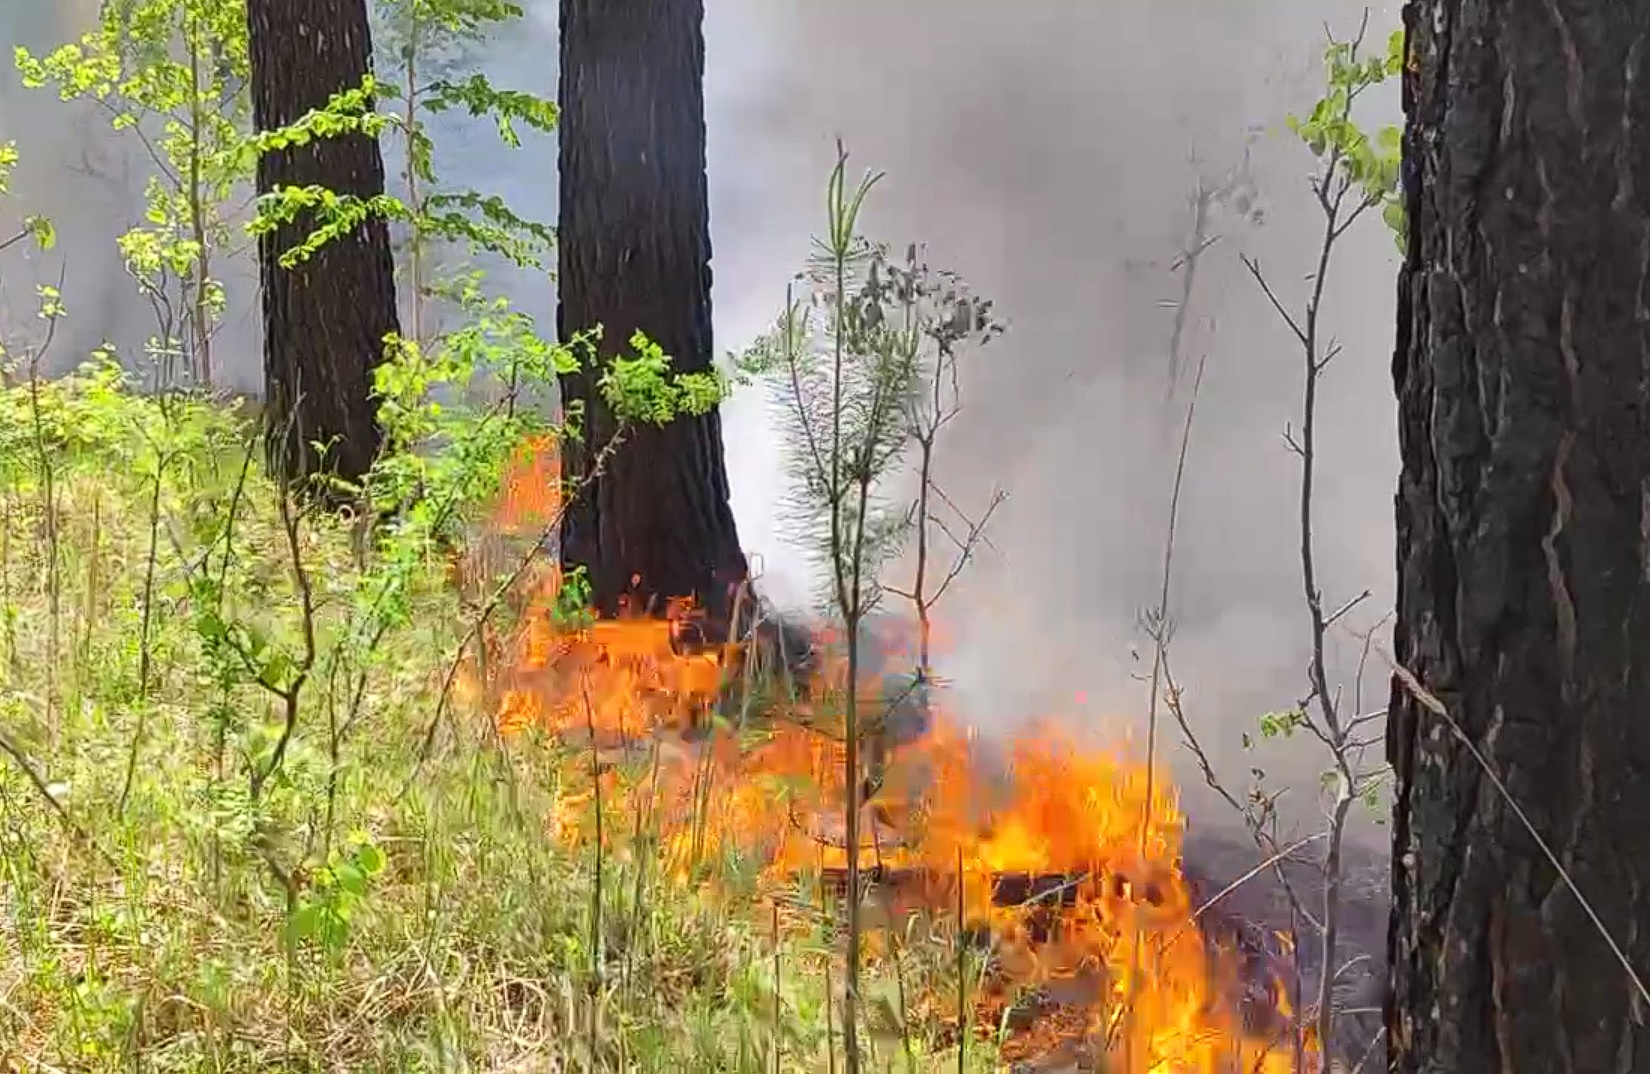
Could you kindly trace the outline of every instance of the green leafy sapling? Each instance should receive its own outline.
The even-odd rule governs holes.
[[[337,959],[344,953],[355,914],[366,901],[372,884],[387,865],[385,853],[364,829],[352,833],[342,847],[331,850],[323,863],[311,873],[309,886],[299,895],[295,910],[288,919],[286,940],[290,944],[314,943],[329,957]]]
[[[553,132],[558,115],[554,103],[526,92],[497,88],[476,67],[479,49],[491,35],[525,16],[524,8],[507,0],[383,0],[376,7],[375,39],[384,58],[378,67],[386,73],[383,96],[396,100],[396,125],[403,154],[401,202],[405,209],[405,266],[410,286],[410,338],[421,343],[427,339],[426,306],[432,284],[430,262],[439,244],[454,243],[499,255],[520,266],[541,268],[552,238],[550,228],[514,213],[500,197],[474,191],[447,189],[434,168],[435,148],[426,117],[454,111],[492,117],[502,142],[511,149],[521,145],[518,124],[540,132]]]
[[[1368,726],[1384,718],[1384,711],[1357,712],[1363,668],[1360,661],[1351,700],[1328,679],[1328,633],[1370,594],[1367,589],[1337,607],[1324,602],[1315,534],[1320,394],[1325,374],[1341,350],[1329,335],[1323,317],[1326,283],[1337,242],[1370,210],[1378,209],[1402,247],[1406,225],[1400,193],[1401,139],[1396,127],[1385,127],[1372,138],[1357,123],[1353,113],[1361,96],[1404,70],[1404,34],[1393,32],[1383,53],[1369,58],[1360,51],[1369,20],[1367,11],[1356,35],[1349,40],[1332,40],[1324,52],[1326,91],[1306,118],[1290,117],[1289,126],[1315,156],[1318,167],[1309,184],[1322,220],[1321,238],[1306,300],[1297,312],[1285,306],[1255,260],[1245,256],[1245,266],[1294,339],[1303,376],[1299,426],[1285,430],[1285,442],[1300,464],[1298,528],[1301,580],[1309,632],[1308,695],[1299,705],[1261,720],[1262,737],[1286,736],[1303,731],[1320,741],[1328,755],[1329,767],[1321,774],[1320,791],[1326,810],[1319,927],[1322,953],[1316,998],[1310,1005],[1316,1037],[1327,1048],[1333,1040],[1338,1014],[1335,986],[1344,875],[1343,854],[1349,811],[1355,803],[1369,800],[1386,773],[1364,766]],[[1255,828],[1275,820],[1274,796],[1263,795],[1257,787],[1250,798],[1264,815],[1251,822]]]
[[[858,231],[859,212],[881,175],[870,173],[852,188],[847,184],[847,153],[840,148],[827,190],[828,225],[777,324],[736,364],[741,377],[767,380],[779,404],[792,485],[786,512],[819,563],[828,618],[841,629],[846,651],[845,681],[827,701],[840,708],[840,732],[844,742],[845,840],[848,848],[861,847],[861,807],[880,782],[888,718],[902,707],[903,697],[861,697],[862,629],[889,591],[913,601],[920,623],[917,691],[928,664],[927,612],[947,583],[925,589],[927,541],[945,523],[934,504],[933,449],[938,432],[956,415],[955,357],[962,345],[985,343],[1002,331],[987,302],[970,294],[955,275],[930,269],[914,246],[900,260]],[[860,853],[848,853],[848,944],[843,1017],[849,1071],[860,1069],[856,1020],[860,1002]],[[888,586],[883,576],[914,534],[919,544],[918,584],[906,594]],[[913,476],[919,485],[914,501],[907,490]]]
[[[861,708],[858,688],[861,626],[880,601],[879,571],[896,554],[907,529],[902,513],[890,510],[882,495],[890,466],[907,444],[905,409],[917,386],[916,360],[909,346],[873,346],[883,326],[867,323],[867,309],[855,299],[866,283],[876,248],[858,232],[858,215],[881,173],[869,173],[854,187],[847,186],[847,152],[839,145],[838,159],[828,181],[826,232],[800,281],[801,296],[792,290],[777,327],[745,356],[740,366],[746,375],[771,377],[781,404],[794,490],[788,508],[812,539],[807,543],[821,562],[827,605],[844,632],[847,650],[846,682],[841,690],[845,843],[847,852],[847,933],[843,1001],[844,1042],[847,1074],[858,1074],[862,1062],[859,1040],[862,968]]]
[[[114,129],[131,133],[154,169],[145,184],[145,219],[117,240],[127,270],[155,312],[158,332],[149,345],[157,363],[178,352],[195,383],[210,388],[214,375],[212,340],[226,305],[222,284],[214,275],[214,264],[233,255],[237,235],[230,221],[236,188],[252,174],[243,143],[249,127],[249,109],[244,89],[249,71],[245,3],[221,0],[128,0],[104,5],[97,29],[40,57],[19,46],[14,59],[25,87],[55,87],[62,100],[90,100],[106,112]]]

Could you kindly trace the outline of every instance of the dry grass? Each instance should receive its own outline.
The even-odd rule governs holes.
[[[430,756],[420,756],[446,663],[465,629],[464,611],[436,561],[414,582],[409,615],[359,667],[315,664],[279,765],[269,759],[287,729],[281,699],[244,676],[226,678],[201,619],[211,602],[200,581],[222,570],[224,619],[264,631],[271,649],[298,650],[304,623],[289,549],[296,546],[311,584],[320,652],[333,652],[359,579],[356,535],[338,521],[306,516],[287,542],[277,496],[255,473],[245,478],[237,421],[200,408],[201,441],[169,470],[157,503],[141,465],[144,404],[117,397],[63,403],[82,421],[101,414],[107,429],[52,450],[55,546],[42,522],[49,507],[25,444],[1,445],[0,524],[0,913],[0,1071],[775,1071],[824,1069],[827,1013],[817,957],[791,943],[775,955],[761,924],[620,858],[604,864],[600,915],[592,918],[594,858],[550,839],[565,754],[543,740],[499,741],[487,720],[458,709]],[[232,510],[239,514],[226,567],[213,525]],[[342,685],[367,672],[358,707]],[[143,628],[143,594],[152,581],[153,615]],[[9,394],[0,411],[27,406]],[[274,768],[255,792],[252,774]]]

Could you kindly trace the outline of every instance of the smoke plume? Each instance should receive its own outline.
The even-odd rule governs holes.
[[[1173,667],[1191,718],[1236,786],[1256,767],[1296,784],[1294,814],[1310,822],[1319,755],[1303,743],[1240,749],[1260,713],[1293,705],[1305,694],[1306,632],[1298,547],[1298,464],[1281,437],[1298,416],[1303,363],[1289,333],[1239,264],[1239,252],[1256,256],[1285,304],[1303,302],[1322,227],[1306,182],[1313,162],[1282,124],[1318,96],[1325,31],[1355,32],[1363,7],[1344,0],[1303,8],[1285,0],[1126,0],[1100,5],[1061,0],[709,0],[707,81],[719,348],[737,350],[768,325],[823,218],[823,182],[842,136],[857,167],[887,171],[864,220],[874,238],[928,242],[930,257],[997,301],[1012,329],[968,366],[964,414],[942,446],[942,481],[958,504],[979,506],[998,484],[1011,495],[970,575],[939,610],[955,646],[945,664],[958,708],[982,726],[1004,730],[1041,714],[1143,735],[1150,653],[1138,616],[1157,601],[1170,480],[1186,391],[1166,406],[1167,349],[1180,282],[1170,268],[1189,235],[1193,187],[1239,178],[1240,194],[1214,210],[1183,345],[1190,365],[1206,359],[1175,550]],[[1373,215],[1344,239],[1328,289],[1327,326],[1345,348],[1328,375],[1321,415],[1317,536],[1326,604],[1371,594],[1344,623],[1367,628],[1390,606],[1396,449],[1389,377],[1395,249]],[[106,338],[137,354],[150,316],[123,277],[112,239],[141,214],[142,154],[90,107],[64,105],[0,79],[0,138],[18,138],[25,159],[6,218],[20,210],[54,216],[63,242],[50,256],[5,264],[0,319],[19,324],[35,281],[65,276],[70,319],[58,350],[60,368]],[[809,591],[804,558],[773,518],[781,480],[768,402],[755,393],[728,406],[729,461],[740,525],[776,597],[800,602]],[[543,138],[509,151],[485,128],[443,118],[436,132],[448,183],[500,192],[526,217],[555,219],[554,144]],[[555,3],[530,0],[528,23],[486,50],[486,67],[501,84],[554,94]],[[44,49],[90,28],[96,0],[0,0],[0,39]],[[253,269],[244,262],[232,282],[232,318],[216,350],[232,386],[252,390],[260,380]],[[1376,665],[1355,699],[1356,639],[1337,633],[1333,675],[1345,684],[1345,705],[1380,708],[1385,677]],[[549,280],[500,273],[507,290],[547,327],[554,304]],[[1395,3],[1370,12],[1371,46],[1398,25]],[[1196,769],[1166,745],[1199,817]],[[1365,117],[1372,123],[1396,119],[1395,93]]]
[[[1302,354],[1238,258],[1253,255],[1286,305],[1304,302],[1323,224],[1306,181],[1315,163],[1283,125],[1320,95],[1326,31],[1356,33],[1364,8],[1341,0],[1303,12],[1277,0],[1135,0],[1095,7],[1059,0],[796,3],[712,0],[709,22],[713,208],[721,345],[736,346],[779,308],[785,274],[802,263],[809,234],[823,226],[823,182],[841,135],[857,167],[887,171],[866,212],[867,230],[899,247],[913,239],[999,304],[1012,329],[977,356],[965,385],[965,412],[941,447],[945,488],[962,506],[982,506],[996,484],[1010,494],[966,582],[940,611],[955,648],[946,668],[965,714],[988,728],[1047,714],[1144,735],[1150,650],[1139,615],[1158,601],[1172,470],[1187,391],[1165,406],[1168,351],[1180,281],[1170,268],[1191,237],[1193,189],[1239,179],[1237,196],[1211,211],[1209,232],[1220,237],[1201,259],[1182,348],[1190,365],[1206,359],[1174,551],[1173,667],[1192,720],[1230,782],[1243,785],[1252,765],[1298,785],[1292,813],[1310,824],[1320,755],[1314,745],[1269,743],[1249,756],[1240,747],[1262,713],[1292,706],[1305,694],[1307,639],[1298,543],[1298,462],[1282,438],[1299,421]],[[1345,347],[1328,374],[1320,413],[1317,535],[1324,599],[1331,607],[1371,591],[1345,624],[1367,630],[1390,607],[1396,446],[1389,378],[1396,246],[1372,218],[1348,233],[1331,268],[1325,326]],[[728,422],[736,506],[747,542],[763,552],[772,589],[801,593],[805,562],[768,515],[779,479],[762,400],[737,401]],[[1332,654],[1347,706],[1383,707],[1385,676],[1376,657],[1357,698],[1358,640],[1341,631]],[[1399,22],[1394,5],[1370,11],[1367,42],[1378,49]],[[1396,92],[1374,101],[1365,123],[1396,121]],[[1197,771],[1174,750],[1180,780],[1197,801]]]

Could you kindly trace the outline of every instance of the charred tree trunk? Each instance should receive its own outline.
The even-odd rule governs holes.
[[[371,375],[383,356],[386,336],[399,330],[387,221],[374,214],[352,232],[326,243],[312,256],[288,269],[279,264],[280,255],[302,243],[314,230],[317,222],[307,213],[259,238],[262,283],[267,424],[271,471],[290,481],[325,470],[348,479],[359,478],[373,462],[381,445]],[[285,128],[312,110],[325,107],[332,95],[359,87],[370,70],[371,42],[366,0],[249,0],[251,87],[255,125],[260,131]],[[352,134],[316,140],[264,154],[257,164],[257,191],[262,196],[285,187],[320,186],[341,196],[365,199],[384,194],[385,168],[376,138]],[[313,445],[327,444],[324,456]]]
[[[1403,467],[1397,501],[1398,575],[1397,657],[1447,708],[1462,734],[1395,687],[1387,748],[1396,773],[1388,1025],[1393,1070],[1404,1074],[1650,1071],[1650,1019],[1621,961],[1506,799],[1516,800],[1642,979],[1650,975],[1650,491],[1650,1],[1412,0],[1405,9],[1410,61],[1404,84],[1408,250],[1400,284],[1395,374]],[[1493,769],[1511,794],[1503,796],[1485,772]]]
[[[563,340],[599,325],[601,359],[623,352],[637,329],[661,346],[679,372],[704,372],[712,367],[711,272],[703,85],[703,0],[561,0],[560,172],[558,333]],[[575,496],[561,530],[563,565],[586,567],[598,611],[610,614],[623,600],[658,609],[669,598],[694,597],[713,622],[724,622],[731,594],[748,573],[730,506],[719,415],[683,416],[662,427],[634,427],[593,478],[588,477],[614,435],[614,421],[594,386],[599,371],[588,362],[581,373],[563,379],[563,400],[585,407],[584,435],[567,452],[569,478],[594,482]]]

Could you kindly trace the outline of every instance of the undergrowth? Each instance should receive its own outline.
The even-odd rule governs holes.
[[[456,570],[518,446],[560,436],[528,401],[574,369],[591,336],[549,344],[464,261],[485,256],[536,269],[549,233],[485,193],[446,188],[434,173],[428,116],[457,110],[493,121],[505,146],[555,126],[552,103],[488,83],[465,50],[525,13],[508,0],[430,0],[381,6],[394,80],[349,88],[287,130],[252,132],[245,101],[245,11],[193,0],[111,5],[90,34],[41,56],[15,53],[23,83],[93,103],[152,155],[148,223],[120,237],[117,248],[157,321],[141,356],[104,349],[74,377],[47,382],[39,369],[66,307],[57,288],[41,287],[34,333],[9,324],[0,354],[0,1071],[815,1071],[836,1065],[827,927],[781,929],[750,898],[746,865],[718,860],[690,886],[656,867],[638,830],[625,849],[555,838],[568,821],[564,788],[589,762],[544,735],[498,735],[482,657],[513,628],[511,599],[546,544],[532,535],[472,576]],[[281,486],[264,471],[261,419],[210,401],[223,294],[214,272],[247,251],[247,238],[328,196],[290,187],[236,209],[258,154],[292,141],[358,130],[401,141],[403,192],[336,209],[281,265],[299,262],[365,211],[385,214],[402,227],[409,333],[390,340],[374,379],[386,449],[361,484],[328,498]],[[726,386],[714,375],[671,376],[661,349],[638,335],[628,357],[606,362],[599,387],[618,424],[613,449],[632,426],[714,406]],[[990,1061],[987,1046],[944,1057],[945,1025],[907,1026],[903,976],[865,981],[868,1054],[959,1071]],[[31,216],[0,248],[51,242],[49,224]],[[953,995],[943,976],[962,962],[937,959],[931,993]],[[16,151],[0,145],[0,196]],[[356,504],[342,516],[319,509],[318,500]]]
[[[192,396],[137,395],[112,365],[93,364],[66,381],[18,384],[0,393],[3,629],[0,658],[0,1069],[97,1071],[824,1070],[827,1003],[816,941],[772,943],[764,920],[618,856],[606,863],[551,837],[569,756],[541,735],[499,739],[477,704],[440,700],[467,623],[441,557],[426,554],[400,581],[405,609],[382,632],[363,676],[344,657],[371,574],[386,570],[349,519],[296,507],[263,474],[251,421]],[[445,707],[452,719],[430,749],[432,715]],[[289,723],[286,690],[295,688],[302,711]],[[592,898],[595,871],[604,865],[601,900]]]

